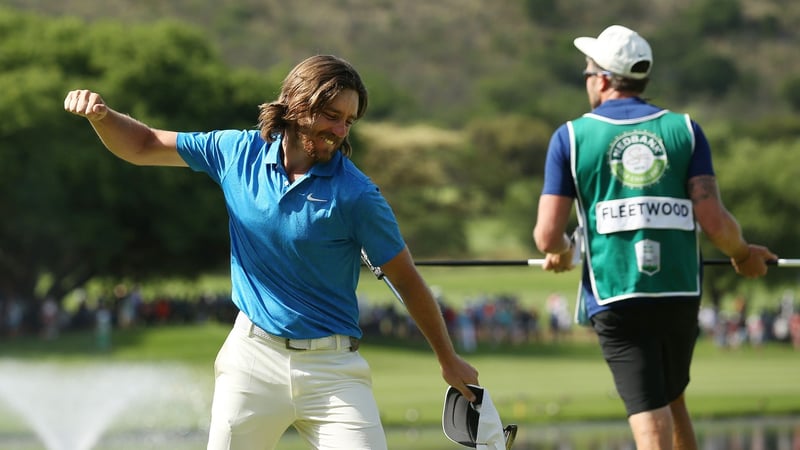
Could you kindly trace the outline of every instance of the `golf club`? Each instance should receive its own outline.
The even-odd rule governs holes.
[[[503,431],[504,431],[505,443],[506,450],[510,450],[515,440],[518,428],[516,424],[510,424],[505,427]]]
[[[546,260],[542,258],[540,259],[502,260],[429,260],[415,261],[415,265],[420,266],[541,266]],[[800,259],[779,259],[766,262],[768,265],[786,268],[793,268],[800,267]],[[708,266],[714,266],[731,265],[730,260],[726,259],[709,259],[702,261],[702,264]]]
[[[383,280],[387,286],[390,290],[395,296],[401,304],[405,305],[404,301],[399,293],[391,282],[382,271],[381,268],[373,265],[364,249],[362,247],[361,252],[361,258],[363,262],[375,276],[379,280]]]

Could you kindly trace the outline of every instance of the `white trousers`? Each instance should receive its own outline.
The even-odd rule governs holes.
[[[347,348],[327,350],[291,350],[277,342],[256,335],[241,326],[234,326],[218,354],[215,364],[215,386],[212,405],[208,450],[273,450],[288,426],[294,426],[305,441],[314,449],[385,450],[387,445],[376,402],[372,393],[370,369],[365,359]]]

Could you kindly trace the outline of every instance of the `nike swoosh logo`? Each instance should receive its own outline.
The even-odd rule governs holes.
[[[329,200],[325,199],[322,199],[314,197],[312,193],[309,193],[306,197],[307,200],[313,202],[326,202]]]

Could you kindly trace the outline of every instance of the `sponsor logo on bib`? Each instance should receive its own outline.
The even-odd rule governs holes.
[[[625,185],[634,188],[642,188],[658,182],[666,170],[668,163],[667,157],[663,142],[656,134],[643,130],[633,130],[617,136],[610,146],[609,154],[609,162],[611,173]]]
[[[635,244],[635,249],[637,260],[637,265],[640,272],[650,276],[654,275],[660,271],[660,267],[661,251],[659,242],[647,239],[643,239]]]

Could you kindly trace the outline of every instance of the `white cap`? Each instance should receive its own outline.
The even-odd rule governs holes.
[[[602,68],[622,77],[634,79],[644,79],[649,75],[653,61],[652,50],[647,41],[634,31],[623,26],[613,25],[605,29],[597,38],[587,37],[579,37],[574,40],[574,44],[580,51],[593,60]]]
[[[446,391],[442,422],[445,435],[452,441],[479,450],[505,450],[509,448],[516,434],[516,425],[511,425],[504,430],[500,417],[486,389],[472,384],[467,386],[476,394],[476,401],[471,403],[457,390],[451,386]]]

